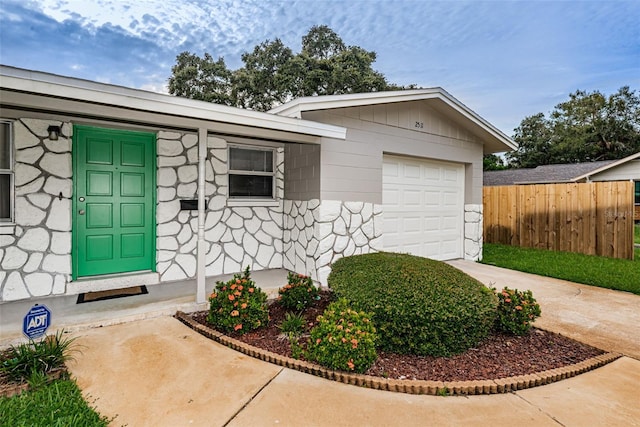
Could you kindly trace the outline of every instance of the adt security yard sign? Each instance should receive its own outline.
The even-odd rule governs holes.
[[[23,331],[24,335],[31,339],[34,339],[44,335],[51,323],[51,312],[46,306],[35,304],[25,316],[23,322]]]

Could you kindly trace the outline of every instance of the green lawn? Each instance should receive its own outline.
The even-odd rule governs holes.
[[[91,409],[83,399],[82,395],[75,382],[71,380],[56,380],[49,384],[10,398],[0,397],[0,426],[10,426],[14,427],[25,426],[34,427],[41,426],[45,427],[56,426],[72,426],[76,427],[105,426],[109,425],[109,420],[101,416]]]
[[[640,295],[640,249],[635,252],[636,257],[634,261],[593,256],[574,253],[562,252],[485,243],[482,263],[540,275],[562,279],[574,282],[606,288],[631,292]]]

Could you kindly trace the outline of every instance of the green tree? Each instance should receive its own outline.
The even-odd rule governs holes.
[[[290,48],[286,47],[279,38],[272,41],[266,41],[256,46],[252,52],[242,54],[242,60],[245,65],[233,73],[233,97],[238,107],[264,111],[269,110],[272,106],[284,103],[291,97],[289,86],[290,62],[294,56]]]
[[[504,163],[503,159],[499,156],[495,154],[485,154],[483,157],[483,170],[488,171],[503,170],[508,168]]]
[[[614,94],[607,96],[598,91],[589,93],[580,90],[570,94],[568,101],[558,104],[547,118],[541,113],[525,118],[515,130],[514,139],[520,146],[518,150],[507,155],[511,165],[518,167],[533,167],[546,164],[571,163],[618,159],[640,151],[640,96],[625,85]]]
[[[226,105],[234,105],[231,95],[231,81],[232,75],[231,71],[227,68],[223,58],[214,61],[211,55],[205,52],[203,59],[188,52],[183,52],[176,57],[176,64],[172,68],[172,76],[169,80],[169,93],[193,99],[201,100]]]
[[[551,163],[551,158],[550,154],[551,148],[551,140],[552,134],[549,123],[542,112],[523,119],[519,127],[515,129],[515,133],[513,138],[519,145],[519,150],[507,153],[507,158],[510,165],[519,168],[529,168]]]
[[[327,26],[313,26],[302,39],[302,50],[296,54],[279,39],[265,41],[242,55],[243,66],[233,72],[227,69],[222,58],[215,62],[207,52],[202,58],[186,51],[177,56],[176,64],[172,69],[172,75],[169,79],[169,93],[176,95],[261,111],[265,111],[297,97],[404,89],[404,87],[388,83],[383,74],[373,69],[372,65],[376,59],[376,53],[357,46],[347,46],[339,36]]]

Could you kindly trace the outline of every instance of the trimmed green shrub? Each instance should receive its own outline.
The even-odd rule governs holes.
[[[377,358],[376,348],[377,334],[372,322],[370,313],[359,312],[350,308],[348,301],[343,298],[330,304],[322,315],[317,317],[318,323],[311,331],[306,355],[309,359],[329,368],[334,369],[361,373],[366,371]]]
[[[267,303],[267,295],[251,279],[248,265],[243,274],[235,274],[232,279],[225,283],[218,281],[213,292],[209,297],[210,307],[207,321],[217,329],[224,332],[230,332],[234,331],[242,334],[267,324],[269,319]]]
[[[475,346],[488,336],[495,322],[497,301],[494,293],[480,282],[446,263],[409,255],[382,252],[342,258],[333,264],[328,283],[338,297],[346,298],[360,310],[372,312],[380,339],[380,348],[386,351],[419,355],[446,356],[463,352]]]
[[[279,289],[279,301],[284,308],[289,310],[302,311],[311,305],[318,295],[318,288],[314,285],[312,280],[310,277],[300,274],[289,272],[286,285]]]
[[[524,335],[528,333],[531,327],[531,323],[541,315],[541,309],[530,290],[522,291],[505,287],[500,291],[494,290],[499,302],[497,311],[496,326],[498,330],[516,335]]]

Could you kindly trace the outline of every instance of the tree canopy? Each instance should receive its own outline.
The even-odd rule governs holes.
[[[404,89],[405,87],[388,83],[383,74],[373,69],[372,65],[376,58],[376,53],[357,46],[347,46],[339,36],[326,25],[312,27],[302,39],[302,50],[296,54],[279,39],[265,41],[242,55],[243,66],[234,71],[228,69],[223,58],[214,59],[208,52],[202,57],[189,52],[183,52],[178,55],[169,80],[169,92],[175,95],[227,105],[261,111],[265,111],[297,97]],[[415,84],[407,87],[414,88]]]
[[[540,113],[524,118],[515,132],[513,138],[519,145],[519,149],[506,155],[510,167],[526,168],[549,164],[576,163],[603,160],[619,159],[640,151],[640,95],[625,85],[608,97],[598,91],[589,93],[579,90],[569,95],[569,100],[558,104],[548,116]]]

